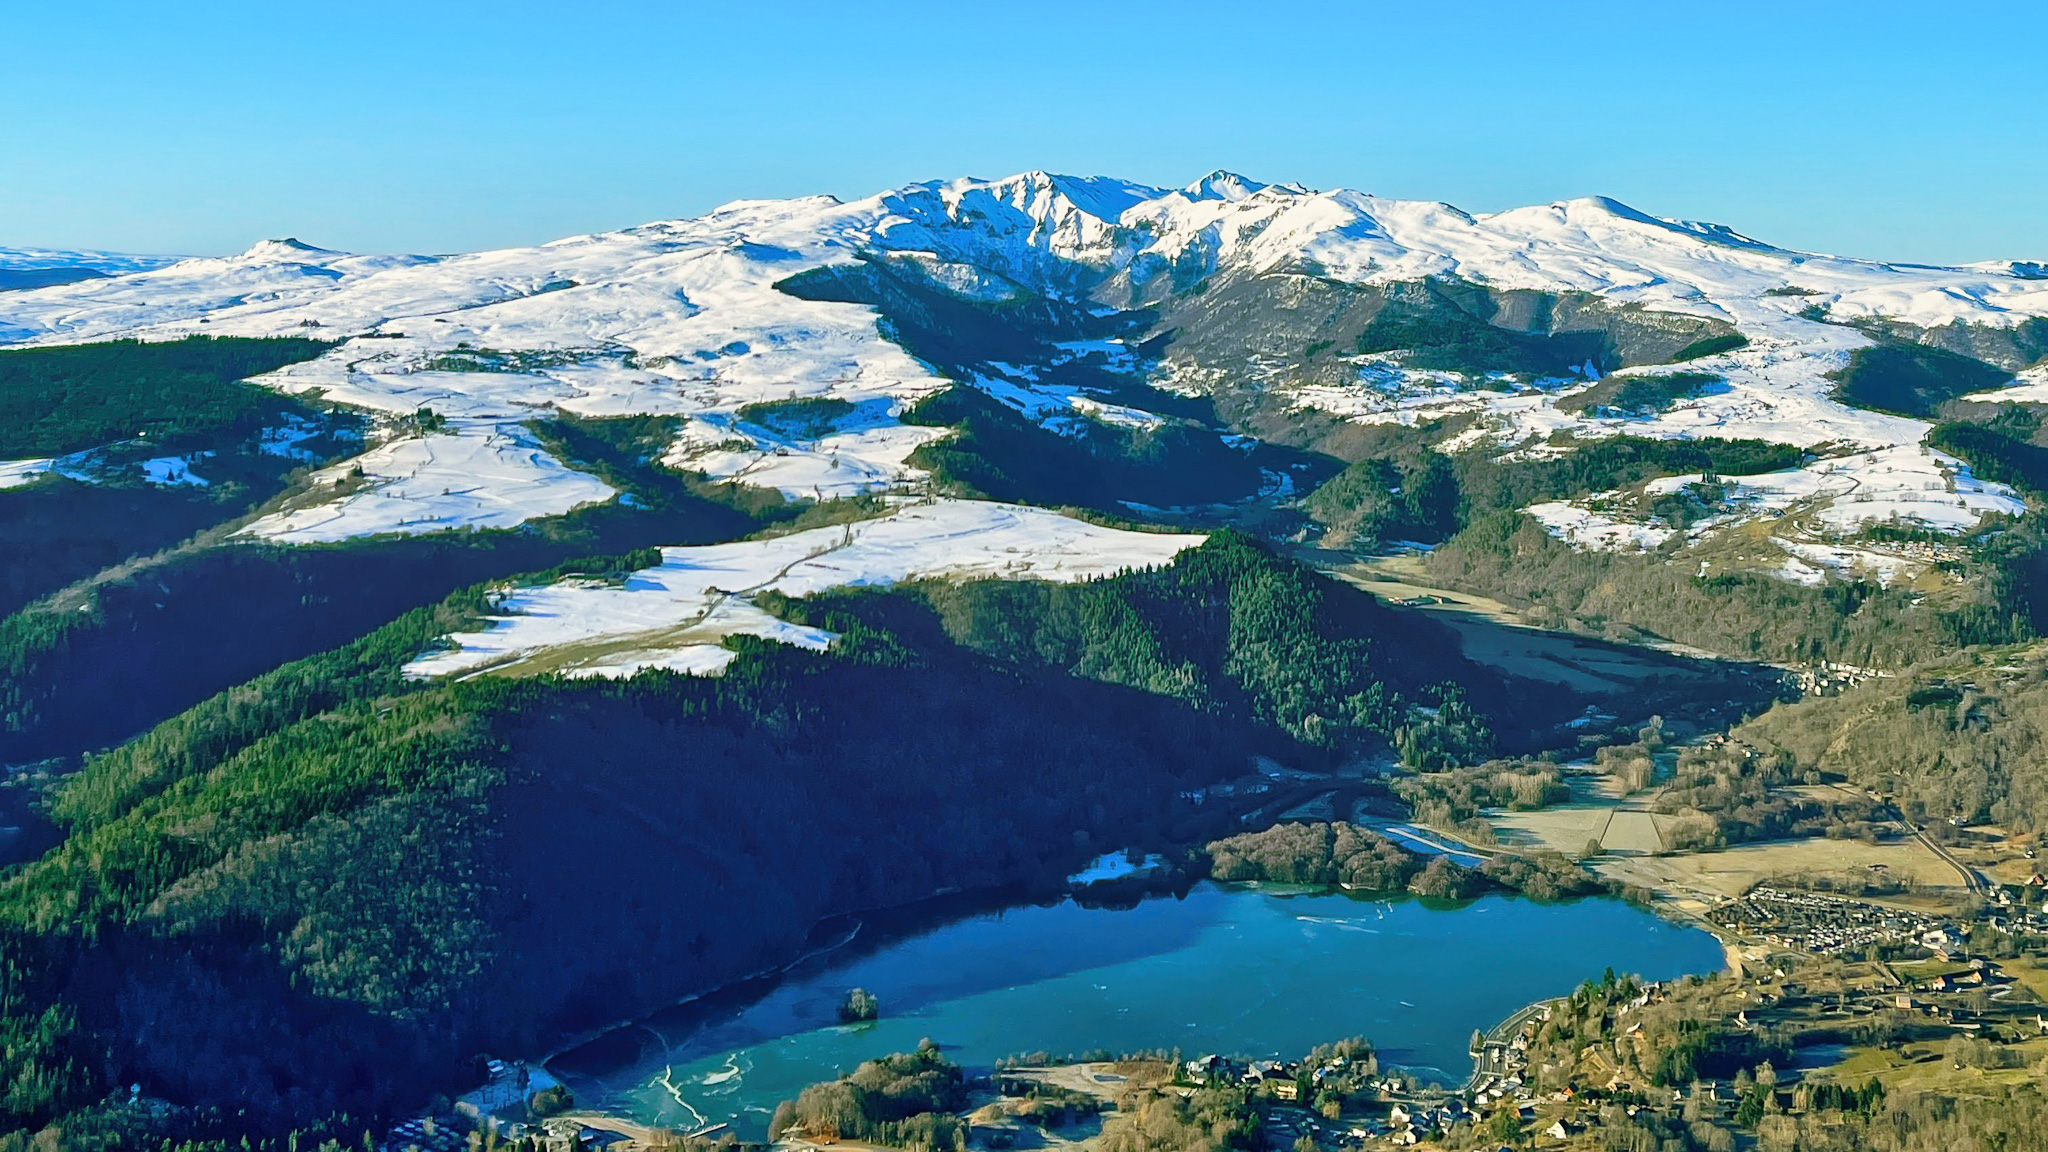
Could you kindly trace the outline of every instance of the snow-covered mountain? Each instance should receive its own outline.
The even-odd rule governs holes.
[[[85,250],[68,250],[0,247],[0,291],[34,288],[148,270],[175,262],[176,258]]]
[[[0,342],[51,344],[125,337],[312,335],[341,341],[332,352],[261,381],[396,416],[427,406],[449,420],[441,435],[386,438],[337,470],[360,468],[369,483],[252,525],[250,533],[289,542],[515,523],[612,496],[608,486],[547,456],[522,423],[551,408],[584,415],[669,414],[687,418],[668,462],[802,496],[831,496],[915,483],[910,453],[946,430],[901,423],[906,407],[957,380],[1052,427],[1158,420],[1143,404],[1058,382],[1061,365],[1086,361],[1155,390],[1190,393],[1256,388],[1264,405],[1373,424],[1471,416],[1454,446],[1543,453],[1560,436],[1738,437],[1834,448],[1804,472],[1754,484],[1756,516],[1825,504],[1830,531],[1897,516],[1952,529],[2022,505],[2010,491],[1973,480],[1956,460],[1919,448],[1928,423],[1842,404],[1830,379],[1881,328],[1927,339],[1958,332],[2008,351],[2018,373],[2043,351],[2048,279],[2028,261],[1930,269],[1773,248],[1723,226],[1657,218],[1603,197],[1473,215],[1448,205],[1258,182],[1220,171],[1178,190],[1035,172],[913,185],[847,203],[830,197],[734,202],[702,216],[507,250],[444,257],[351,255],[277,239],[235,256],[135,267],[107,277],[0,294]],[[1660,329],[1674,345],[1701,333],[1740,334],[1685,365],[1720,382],[1661,411],[1631,414],[1558,405],[1556,397],[1604,371],[1653,376],[1668,350],[1547,375],[1414,368],[1386,355],[1264,346],[1305,310],[1309,291],[1387,292],[1418,284],[1451,284],[1529,313],[1522,328],[1550,332],[1592,315],[1608,330]],[[1051,301],[1082,317],[1124,317],[1108,336],[1052,341],[1036,364],[990,356],[941,365],[905,351],[897,318],[856,294],[789,289],[825,268],[852,276],[880,268],[897,288],[991,308]],[[848,402],[832,428],[798,435],[743,418],[746,406],[810,396]],[[1585,504],[1536,510],[1560,533],[1593,547],[1643,539],[1640,532]]]

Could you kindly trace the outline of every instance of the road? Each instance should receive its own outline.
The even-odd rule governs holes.
[[[1926,834],[1923,828],[1910,822],[1889,798],[1869,792],[1860,792],[1841,784],[1829,785],[1847,795],[1877,800],[1882,807],[1880,811],[1908,831],[1912,838],[1956,871],[1961,878],[1967,891],[1974,895],[1982,895],[1989,887],[1978,874]]]
[[[1506,1074],[1504,1050],[1529,1021],[1541,1015],[1556,999],[1546,999],[1529,1004],[1483,1033],[1481,1051],[1475,1054],[1474,1070],[1465,1087],[1466,1092],[1474,1091],[1483,1078]]]
[[[1927,836],[1923,830],[1915,826],[1907,825],[1913,828],[1913,836],[1929,850],[1956,870],[1962,878],[1967,889],[1973,894],[1981,895],[1986,889],[1986,884],[1978,874],[1959,860],[1946,849]]]

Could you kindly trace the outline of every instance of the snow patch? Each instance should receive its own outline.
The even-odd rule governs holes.
[[[1101,881],[1114,880],[1164,867],[1168,861],[1164,856],[1156,853],[1146,855],[1142,863],[1135,863],[1130,860],[1128,852],[1114,852],[1100,856],[1081,871],[1067,877],[1068,884],[1086,885]]]
[[[307,441],[318,437],[327,431],[318,422],[287,416],[285,423],[262,429],[256,447],[261,454],[304,461],[317,460],[319,455],[301,446]]]
[[[1801,563],[1802,569],[1816,565],[1846,577],[1872,580],[1884,588],[1910,581],[1927,570],[1926,564],[1893,554],[1850,546],[1790,540],[1772,536],[1771,542]]]
[[[1672,529],[1621,519],[1607,512],[1565,502],[1549,502],[1529,506],[1523,511],[1541,522],[1551,535],[1584,550],[1617,552],[1655,550],[1678,534]]]
[[[185,486],[205,488],[210,486],[209,482],[193,473],[191,469],[192,458],[180,456],[154,458],[142,461],[138,466],[146,482],[156,486],[171,487]]]
[[[1806,562],[1796,555],[1788,555],[1780,566],[1772,571],[1773,575],[1788,582],[1808,587],[1818,587],[1826,583],[1829,572],[1827,567]]]

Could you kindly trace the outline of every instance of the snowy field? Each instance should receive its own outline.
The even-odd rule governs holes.
[[[1746,477],[1722,478],[1724,511],[1693,522],[1687,534],[1694,539],[1727,525],[1763,519],[1788,521],[1801,531],[1822,536],[1851,536],[1880,523],[1955,533],[1970,528],[1990,514],[2021,515],[2025,503],[2007,487],[1977,479],[1959,459],[1921,446],[1899,445],[1815,461],[1802,468]],[[1614,508],[1626,502],[1623,493],[1605,492],[1574,502],[1548,502],[1525,509],[1558,537],[1585,549],[1616,551],[1657,548],[1676,533]],[[1705,480],[1701,473],[1653,479],[1640,487],[1646,498],[1678,493]]]
[[[345,494],[264,516],[244,527],[239,534],[280,543],[329,543],[363,535],[424,533],[457,528],[509,528],[539,517],[563,514],[583,505],[610,501],[617,493],[597,477],[569,468],[543,450],[530,432],[519,423],[484,420],[451,420],[448,433],[392,439],[357,456],[313,473],[315,491]]]
[[[1845,406],[1830,398],[1834,374],[1871,340],[1853,329],[1798,316],[1819,299],[1837,316],[1891,316],[1929,325],[1958,320],[1996,326],[2017,323],[2048,305],[2041,282],[2014,280],[2001,284],[1975,270],[1907,269],[1791,253],[1758,245],[1732,246],[1687,242],[1687,227],[1632,218],[1593,201],[1491,216],[1550,224],[1553,234],[1639,271],[1637,286],[1607,293],[1626,300],[1664,293],[1660,307],[1730,320],[1751,341],[1748,347],[1687,363],[1684,369],[1719,375],[1726,384],[1649,417],[1595,416],[1557,408],[1558,386],[1497,391],[1450,387],[1435,372],[1389,387],[1383,367],[1366,366],[1359,389],[1300,388],[1295,402],[1359,421],[1415,424],[1462,412],[1477,420],[1448,447],[1542,445],[1559,432],[1577,439],[1626,434],[1659,438],[1751,438],[1806,447],[1830,445],[1865,449],[1744,485],[1745,513],[1719,522],[1812,511],[1825,531],[1847,533],[1894,516],[1920,526],[1956,531],[1975,525],[1984,512],[2020,512],[2023,506],[2011,489],[1975,480],[1950,457],[1928,457],[1918,449],[1929,423]],[[1669,529],[1592,510],[1606,494],[1569,505],[1545,504],[1527,509],[1563,538],[1586,547],[1653,547],[1670,537]],[[1790,283],[1816,295],[1765,295]],[[1654,375],[1672,370],[1661,366],[1624,370],[1620,375]],[[1698,477],[1657,482],[1668,492]]]
[[[1895,446],[1816,462],[1800,469],[1724,480],[1738,519],[1804,513],[1824,531],[1847,535],[1877,524],[1897,522],[1907,526],[1957,531],[1968,528],[1990,513],[2021,515],[2025,505],[2006,487],[1979,480],[1953,456],[1917,446]],[[1651,494],[1675,492],[1702,479],[1698,474],[1652,480],[1644,488]]]
[[[2048,404],[2048,365],[2040,365],[2017,374],[2014,384],[2008,388],[1970,395],[1964,398],[1970,401]]]
[[[0,490],[25,485],[32,482],[51,471],[56,462],[52,459],[31,459],[12,461],[0,461]]]
[[[581,578],[507,593],[489,630],[452,636],[453,648],[424,656],[407,666],[406,675],[420,678],[487,671],[621,677],[649,667],[715,675],[734,657],[720,642],[726,635],[747,634],[820,650],[831,642],[831,634],[786,623],[755,606],[751,597],[769,589],[797,597],[838,587],[884,585],[925,577],[1038,579],[1071,582],[1164,563],[1205,537],[1134,532],[1102,527],[1045,510],[991,502],[943,500],[902,506],[885,517],[762,540],[664,550],[661,565],[632,573],[621,584]]]
[[[9,294],[0,300],[0,337],[52,344],[132,335],[158,340],[198,334],[344,339],[334,352],[259,380],[285,392],[307,392],[397,418],[427,407],[449,420],[448,435],[376,447],[341,470],[361,467],[369,488],[254,526],[254,534],[279,539],[325,541],[388,532],[507,526],[613,495],[603,485],[552,460],[516,425],[558,411],[590,416],[661,414],[704,420],[671,454],[672,461],[813,498],[877,490],[914,478],[903,458],[940,430],[904,428],[894,415],[945,383],[878,333],[873,312],[861,306],[801,301],[772,287],[787,275],[851,257],[859,219],[821,199],[729,208],[705,218],[515,250],[444,258],[355,256],[272,240],[236,257],[189,260],[129,276]],[[803,442],[732,422],[746,404],[826,396],[881,415],[874,425]]]

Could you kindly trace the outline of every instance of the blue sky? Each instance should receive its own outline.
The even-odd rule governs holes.
[[[436,2],[68,3],[10,5],[0,20],[0,106],[11,111],[0,155],[0,243],[213,254],[278,234],[360,251],[452,251],[522,243],[700,212],[728,199],[828,192],[854,197],[913,180],[1040,168],[1178,185],[1220,166],[1262,179],[1448,201],[1475,212],[1587,194],[1609,194],[1655,214],[1718,221],[1777,244],[1895,260],[1945,262],[2048,257],[2048,88],[2040,78],[2048,3],[1569,3],[1183,2],[885,3]]]

